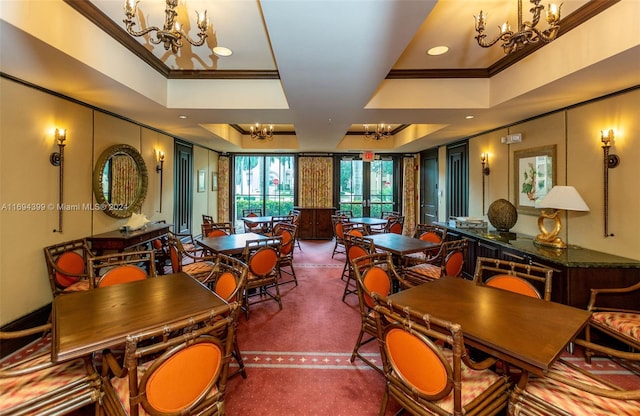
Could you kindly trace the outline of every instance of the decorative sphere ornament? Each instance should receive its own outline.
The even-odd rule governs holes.
[[[498,199],[489,206],[487,214],[489,222],[500,232],[508,232],[516,223],[518,218],[516,207],[506,199]]]

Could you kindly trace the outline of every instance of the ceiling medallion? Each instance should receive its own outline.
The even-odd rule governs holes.
[[[549,4],[546,18],[549,28],[543,31],[538,30],[536,27],[539,22],[541,13],[544,9],[544,6],[540,5],[541,0],[529,0],[533,7],[529,10],[533,18],[531,22],[528,21],[522,22],[522,0],[518,0],[518,32],[513,32],[507,21],[499,27],[500,31],[497,37],[488,42],[484,39],[488,36],[484,33],[487,15],[480,11],[479,15],[475,16],[475,29],[478,34],[475,38],[481,47],[491,47],[499,41],[503,41],[502,45],[505,54],[514,52],[529,44],[533,44],[537,43],[541,40],[544,42],[550,42],[556,38],[559,29],[560,11],[561,5]]]
[[[181,30],[180,23],[176,21],[178,14],[175,10],[178,4],[178,0],[166,0],[165,19],[165,23],[163,29],[153,26],[136,32],[133,28],[136,24],[134,20],[137,9],[137,5],[140,0],[125,0],[125,4],[124,8],[126,17],[124,21],[128,33],[136,37],[143,36],[151,32],[156,32],[156,38],[150,37],[149,41],[154,44],[163,44],[165,50],[171,49],[173,53],[177,53],[179,48],[183,46],[182,38],[194,46],[200,46],[204,44],[205,40],[208,36],[206,32],[209,26],[206,9],[203,14],[196,11],[197,17],[197,26],[200,31],[198,33],[199,40],[195,41],[190,38],[188,34]]]
[[[377,140],[382,140],[391,136],[391,126],[382,123],[375,126],[375,130],[372,132],[369,131],[369,124],[364,124],[365,133],[364,134],[365,139],[374,140],[379,141]]]
[[[262,127],[260,123],[256,123],[255,126],[250,126],[250,137],[254,140],[272,140],[273,136],[273,129],[274,131],[273,125],[269,125],[269,127]]]

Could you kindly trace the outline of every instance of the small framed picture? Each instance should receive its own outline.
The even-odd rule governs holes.
[[[200,170],[198,171],[197,182],[197,192],[205,192],[206,188],[206,170]]]
[[[514,152],[514,176],[515,180],[514,193],[514,199],[516,208],[519,213],[534,215],[539,215],[540,209],[535,206],[551,189],[556,182],[555,165],[556,145],[546,146],[518,151]]]
[[[211,190],[214,191],[218,191],[218,176],[217,172],[212,172],[211,177]]]

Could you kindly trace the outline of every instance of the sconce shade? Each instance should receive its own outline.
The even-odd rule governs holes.
[[[554,186],[551,190],[542,200],[537,203],[537,208],[549,208],[576,211],[591,211],[576,189],[572,186]]]

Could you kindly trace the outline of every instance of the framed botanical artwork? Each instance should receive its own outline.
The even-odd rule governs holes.
[[[556,145],[550,145],[541,147],[522,150],[514,152],[514,200],[517,211],[522,214],[539,215],[540,209],[536,207],[536,203],[540,201],[551,189],[556,183]]]
[[[198,170],[197,183],[197,192],[205,192],[206,188],[206,174],[207,174],[206,170]]]
[[[218,191],[218,173],[216,172],[212,172],[211,179],[211,190],[214,191]]]

